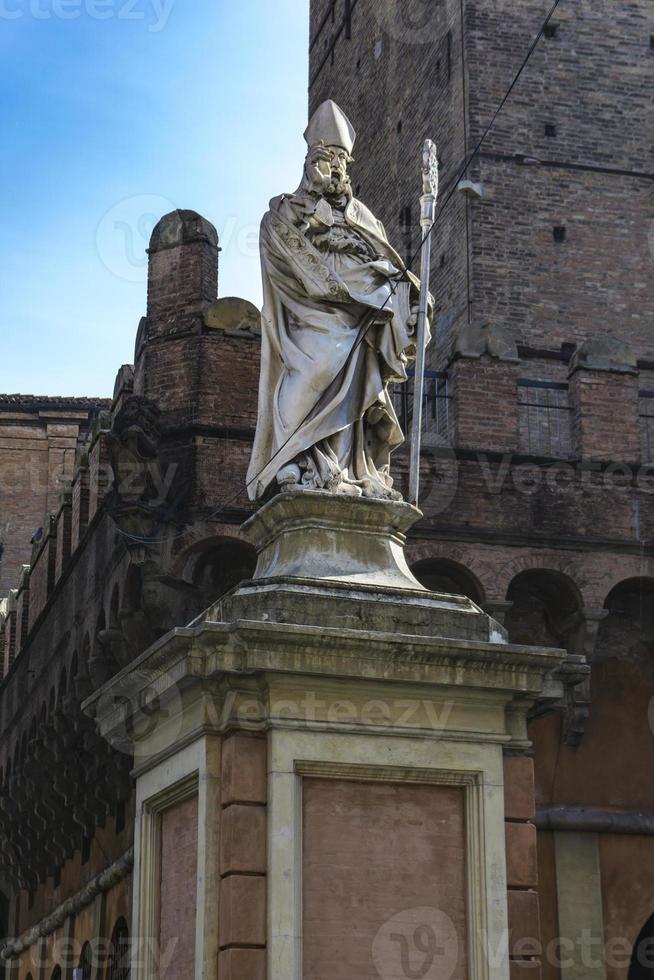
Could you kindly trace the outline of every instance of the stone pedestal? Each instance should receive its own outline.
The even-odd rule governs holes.
[[[404,554],[405,534],[422,516],[420,511],[407,503],[328,494],[317,491],[296,491],[279,494],[243,525],[243,531],[257,549],[258,561],[254,581],[285,576],[373,585],[387,588],[398,588],[425,591],[409,570]]]
[[[159,900],[180,877],[180,857],[161,846],[169,827],[186,827],[186,853],[196,862],[197,879],[186,882],[185,903],[195,914],[195,943],[184,934],[185,976],[242,980],[371,980],[416,975],[480,980],[509,977],[507,884],[528,879],[536,845],[527,822],[505,836],[504,757],[527,751],[526,716],[536,700],[560,696],[567,663],[565,651],[509,645],[503,628],[467,598],[429,593],[412,578],[403,556],[404,535],[420,513],[405,504],[339,498],[317,493],[288,493],[269,502],[243,527],[260,554],[255,577],[220,599],[195,622],[164,637],[95,696],[90,704],[105,738],[134,748],[137,804],[133,933],[160,941],[166,913]],[[133,980],[154,977],[154,965],[133,962]]]

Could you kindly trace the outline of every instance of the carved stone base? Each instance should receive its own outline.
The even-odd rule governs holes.
[[[258,561],[253,581],[290,576],[319,580],[331,580],[415,591],[426,591],[410,572],[404,554],[405,534],[422,516],[421,512],[411,505],[401,502],[355,497],[318,491],[287,491],[277,495],[243,525],[243,531],[257,549]]]

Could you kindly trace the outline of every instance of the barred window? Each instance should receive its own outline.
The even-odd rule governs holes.
[[[518,381],[520,440],[520,449],[530,454],[561,458],[571,457],[572,453],[572,414],[569,399],[568,385],[559,383],[522,379]]]
[[[422,445],[436,447],[453,445],[453,422],[452,403],[447,375],[441,372],[425,371],[422,414]],[[409,378],[406,384],[395,386],[393,393],[393,404],[406,439],[409,440],[413,413],[414,382],[413,373],[409,371]]]
[[[113,930],[107,980],[129,980],[130,969],[129,931],[126,921],[121,918],[116,924]]]
[[[73,971],[73,980],[91,980],[92,976],[93,957],[90,943],[86,942],[83,946],[78,968]]]
[[[648,463],[654,462],[654,391],[646,391],[644,390],[639,392],[639,417],[640,425],[643,462]]]

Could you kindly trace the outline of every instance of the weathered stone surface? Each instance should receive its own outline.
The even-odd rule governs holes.
[[[504,762],[504,778],[505,814],[507,818],[518,820],[531,820],[535,814],[535,795],[534,766],[532,757],[521,755],[505,755]]]
[[[221,951],[219,955],[219,976],[225,980],[266,980],[266,951],[261,949],[233,948]]]
[[[155,252],[165,248],[188,244],[197,241],[204,241],[218,248],[218,235],[214,226],[206,219],[194,211],[178,209],[161,218],[152,232],[149,247],[150,252]]]
[[[223,297],[206,307],[204,314],[204,321],[206,326],[211,329],[222,330],[242,330],[260,333],[261,327],[261,314],[255,305],[248,301],[237,297]]]
[[[267,795],[266,770],[266,742],[260,738],[235,733],[224,742],[222,754],[221,793],[223,806],[234,803],[261,804],[266,803]]]
[[[506,834],[507,878],[509,888],[531,888],[537,886],[538,882],[537,851],[536,844],[536,830],[533,825],[525,823],[506,823]]]
[[[242,946],[264,946],[266,942],[266,877],[246,875],[231,875],[223,880],[220,898],[220,914],[219,941],[222,948],[235,945]]]
[[[401,502],[367,499],[307,490],[285,492],[274,497],[243,526],[243,531],[256,547],[258,558],[254,581],[287,576],[425,591],[409,570],[403,552],[407,531],[422,516],[419,510]]]
[[[482,324],[466,321],[459,324],[456,333],[453,354],[463,357],[481,357],[484,353],[499,360],[518,361],[517,347],[515,341],[509,332],[500,325],[492,323]]]
[[[605,333],[599,333],[594,335],[580,345],[573,355],[570,364],[570,373],[580,369],[599,371],[611,371],[621,373],[636,373],[638,369],[637,356],[625,341],[618,337]]]

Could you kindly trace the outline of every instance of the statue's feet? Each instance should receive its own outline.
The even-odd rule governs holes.
[[[363,492],[360,486],[343,481],[335,488],[335,492],[339,494],[348,495],[358,497],[363,496]]]
[[[374,483],[371,481],[364,486],[363,495],[373,499],[385,499],[395,501],[403,501],[402,494],[395,490],[389,487],[383,486],[378,483]]]

